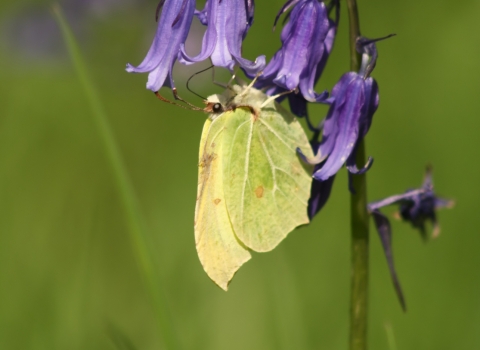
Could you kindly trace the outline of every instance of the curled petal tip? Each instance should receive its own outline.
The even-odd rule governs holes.
[[[305,162],[312,165],[316,165],[324,161],[327,157],[325,154],[325,156],[320,153],[322,152],[318,151],[317,154],[313,157],[309,157],[305,156],[301,149],[297,147],[296,151],[302,159]]]
[[[367,161],[363,168],[360,169],[359,170],[355,164],[351,165],[347,165],[347,168],[350,173],[356,175],[360,175],[365,173],[370,169],[373,164],[374,160],[373,157],[369,156]]]
[[[126,66],[125,70],[130,73],[135,72],[135,67],[133,66],[129,63],[127,63]]]
[[[329,94],[328,90],[326,90],[316,96],[315,101],[316,102],[327,102],[325,101],[329,100]]]

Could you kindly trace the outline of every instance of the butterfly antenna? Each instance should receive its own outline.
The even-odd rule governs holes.
[[[214,84],[223,88],[226,89],[229,87],[228,82],[227,84],[220,82],[216,81],[215,76],[215,68],[213,65],[212,74],[212,81]]]
[[[189,91],[195,95],[203,99],[204,100],[206,100],[206,98],[193,91],[189,86],[190,81],[193,77],[206,71],[210,69],[214,68],[214,65],[209,66],[209,67],[199,71],[195,73],[187,80],[186,85],[186,86],[188,90]]]
[[[203,109],[195,106],[179,98],[178,99],[183,102],[187,103],[188,106],[183,105],[170,100],[169,100],[161,95],[160,95],[158,91],[153,93],[157,96],[157,98],[164,102],[183,108],[189,110],[203,111]],[[175,91],[174,94],[175,96]]]
[[[172,90],[175,99],[180,101],[186,104],[193,110],[203,110],[203,109],[196,106],[185,100],[179,96],[177,91],[176,88],[173,88]],[[205,100],[206,99],[200,96],[202,98]]]

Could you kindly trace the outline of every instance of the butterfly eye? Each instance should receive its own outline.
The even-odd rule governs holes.
[[[215,103],[212,108],[212,111],[215,113],[219,113],[223,111],[223,108],[221,104],[219,103]]]

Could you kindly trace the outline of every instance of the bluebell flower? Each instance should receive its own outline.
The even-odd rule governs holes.
[[[278,13],[275,20],[275,24],[283,13],[293,6],[289,19],[282,31],[281,36],[282,47],[278,50],[265,68],[256,85],[257,89],[268,87],[267,94],[274,95],[280,92],[292,90],[299,88],[302,98],[290,97],[291,106],[294,113],[300,116],[306,115],[306,101],[315,102],[325,101],[327,93],[317,94],[314,90],[314,86],[323,70],[330,52],[333,46],[338,21],[329,20],[328,11],[323,1],[315,0],[289,0]],[[336,0],[333,5],[339,8]]]
[[[316,68],[312,89],[319,79],[325,67],[333,47],[338,25],[339,15],[339,5],[335,0],[333,4],[336,8],[336,19],[334,20],[329,19],[329,30],[323,42],[319,43],[319,45],[323,45],[324,49],[320,60]],[[307,106],[308,102],[302,93],[292,93],[281,97],[276,100],[280,103],[284,98],[288,98],[291,112],[299,117],[305,117],[309,128],[314,132],[319,129],[312,125],[309,118]],[[262,75],[254,86],[257,88],[267,88],[266,93],[269,95],[278,95],[289,90],[274,84],[272,76],[270,79],[265,79]],[[315,102],[328,103],[328,92],[325,91],[319,94],[315,94]]]
[[[376,82],[371,78],[365,79],[354,71],[343,75],[341,79],[332,90],[330,109],[321,127],[314,135],[314,139],[322,132],[322,142],[312,140],[311,145],[316,154],[314,158],[306,159],[298,148],[298,151],[307,163],[314,164],[313,180],[308,211],[311,219],[325,204],[329,197],[335,176],[339,169],[346,163],[350,173],[355,174],[363,173],[369,169],[373,162],[371,157],[364,168],[359,170],[356,166],[355,157],[358,144],[368,131],[371,124],[373,114],[378,106],[378,88]]]
[[[355,72],[345,73],[332,90],[330,108],[324,123],[322,140],[316,149],[316,158],[306,160],[314,164],[321,164],[312,176],[317,180],[324,181],[336,174],[341,167],[346,163],[349,171],[355,174],[364,173],[371,165],[373,160],[370,158],[365,168],[358,170],[355,161],[356,148],[368,131],[371,124],[373,115],[378,106],[379,98],[377,84],[373,78],[369,77],[365,79],[362,75]]]
[[[369,76],[375,66],[378,55],[375,45],[376,41],[390,37],[372,40],[361,37],[357,38],[357,51],[362,54],[362,64],[359,72],[350,72],[343,75],[333,89],[331,96],[327,101],[330,105],[329,111],[325,119],[318,128],[311,143],[316,154],[314,158],[308,159],[298,150],[306,162],[314,165],[313,180],[308,211],[311,219],[324,206],[329,197],[335,176],[338,171],[345,163],[350,174],[361,174],[368,170],[374,161],[370,156],[364,168],[358,169],[356,165],[356,150],[360,142],[367,133],[371,125],[373,116],[378,107],[379,99],[377,82]],[[302,109],[301,100],[297,99],[297,107]],[[318,143],[318,138],[320,131],[323,139]],[[351,184],[350,189],[354,193]],[[304,110],[306,114],[306,105]],[[351,175],[349,179],[351,183]]]
[[[157,31],[150,49],[142,63],[137,68],[127,63],[126,72],[144,73],[149,72],[147,88],[155,92],[165,85],[173,89],[174,85],[172,74],[172,68],[179,54],[181,46],[186,40],[192,21],[195,8],[195,0],[162,0],[159,5],[159,8],[164,6],[158,24]]]
[[[201,52],[196,57],[191,57],[185,52],[185,48],[182,43],[180,62],[186,64],[191,64],[202,61],[210,57],[213,65],[219,67],[223,67],[232,71],[237,64],[244,70],[247,75],[255,75],[265,67],[265,56],[260,56],[253,62],[246,59],[242,58],[241,50],[242,42],[246,35],[253,21],[254,0],[207,0],[203,11],[197,11],[196,14],[202,24],[206,25],[207,27],[203,40]]]
[[[425,226],[427,220],[432,221],[433,231],[432,237],[436,237],[439,233],[439,228],[436,216],[436,210],[445,207],[453,207],[453,201],[441,198],[436,196],[433,190],[431,168],[427,168],[425,178],[421,188],[408,190],[404,194],[396,195],[374,202],[368,205],[368,209],[374,220],[385,254],[396,293],[404,310],[406,309],[405,299],[396,272],[393,259],[392,242],[392,233],[390,223],[387,217],[378,210],[385,206],[396,204],[400,205],[400,214],[403,220],[410,222],[414,228],[419,229],[422,237],[425,241],[427,237]]]
[[[331,106],[323,124],[323,132],[322,141],[315,150],[317,155],[312,159],[304,159],[310,164],[320,164],[312,176],[317,180],[324,181],[335,175],[345,163],[350,174],[361,174],[368,170],[373,163],[373,159],[369,158],[364,168],[358,169],[356,165],[356,149],[371,126],[373,115],[377,109],[379,101],[378,86],[375,80],[368,76],[376,65],[377,53],[374,42],[378,40],[370,40],[361,37],[357,41],[357,50],[362,53],[362,64],[359,72],[348,72],[343,75],[333,89],[329,101]]]
[[[436,196],[433,190],[432,173],[431,168],[427,168],[425,178],[421,188],[408,190],[404,194],[391,196],[385,199],[369,204],[369,210],[376,213],[382,207],[394,204],[400,204],[399,210],[400,218],[405,221],[410,222],[413,227],[419,230],[421,235],[424,240],[428,238],[425,225],[427,221],[430,221],[433,227],[432,237],[438,237],[440,230],[435,213],[437,209],[453,206],[453,201],[442,198]]]

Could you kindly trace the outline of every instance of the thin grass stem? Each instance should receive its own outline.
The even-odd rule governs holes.
[[[170,317],[165,299],[164,285],[161,280],[161,276],[155,265],[148,247],[146,226],[139,208],[136,196],[106,114],[83,59],[73,34],[59,6],[54,4],[53,11],[61,30],[74,67],[91,109],[94,123],[96,127],[114,178],[126,216],[126,223],[136,259],[144,281],[153,303],[158,326],[165,348],[171,350],[178,349],[177,340],[172,327]]]

